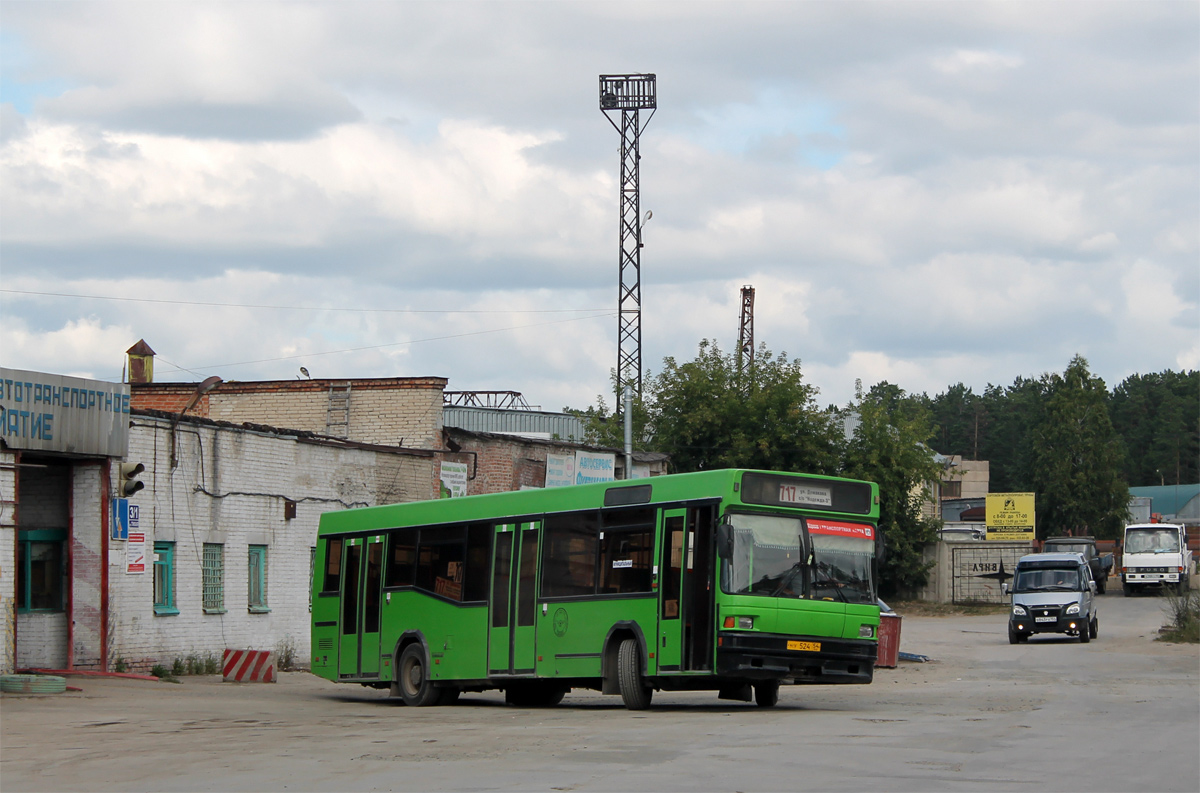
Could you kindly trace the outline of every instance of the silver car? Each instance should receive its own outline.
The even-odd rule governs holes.
[[[1038,633],[1061,633],[1078,637],[1085,644],[1098,635],[1096,585],[1087,562],[1080,553],[1043,553],[1024,556],[1018,562],[1011,588],[1011,607],[1008,626],[1009,641],[1013,644],[1027,640],[1029,636]]]

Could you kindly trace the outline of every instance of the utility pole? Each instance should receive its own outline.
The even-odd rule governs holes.
[[[746,285],[741,288],[741,314],[739,330],[738,374],[740,378],[744,377],[752,371],[753,367],[755,350],[754,329],[754,303],[755,291],[752,286]]]
[[[629,74],[625,75],[599,75],[599,108],[621,136],[620,159],[619,266],[618,343],[616,396],[617,404],[622,404],[625,383],[631,384],[638,396],[642,393],[641,334],[640,314],[641,310],[640,258],[643,219],[640,213],[640,134],[656,110],[656,76],[652,74]],[[638,116],[641,110],[651,110],[650,116],[643,125]],[[617,112],[621,115],[619,125],[610,114]]]

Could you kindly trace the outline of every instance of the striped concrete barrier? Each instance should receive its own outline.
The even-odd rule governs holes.
[[[240,650],[224,649],[222,669],[224,682],[276,682],[276,657],[274,651],[260,650]]]

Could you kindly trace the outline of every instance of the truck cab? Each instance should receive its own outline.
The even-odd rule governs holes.
[[[1083,555],[1090,567],[1093,579],[1096,583],[1098,594],[1103,595],[1106,591],[1106,584],[1113,567],[1113,559],[1112,554],[1099,554],[1096,544],[1096,540],[1092,537],[1057,537],[1046,539],[1043,544],[1042,553],[1064,553],[1077,552]]]
[[[1078,637],[1083,644],[1098,636],[1096,585],[1087,560],[1079,553],[1041,553],[1023,556],[1018,562],[1011,587],[1011,605],[1008,627],[1010,644],[1022,643],[1035,633],[1060,633]]]
[[[1176,587],[1181,593],[1189,587],[1193,553],[1188,549],[1186,531],[1183,525],[1161,523],[1129,524],[1125,530],[1121,574],[1124,595],[1128,597],[1147,587]]]

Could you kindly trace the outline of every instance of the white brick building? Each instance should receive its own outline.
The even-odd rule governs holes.
[[[264,427],[247,427],[153,411],[133,411],[129,458],[144,462],[146,489],[129,500],[139,505],[140,527],[146,536],[148,565],[144,574],[128,574],[122,548],[113,553],[109,564],[110,668],[119,661],[130,669],[145,669],[159,662],[169,667],[175,658],[218,656],[224,648],[279,649],[290,645],[299,661],[308,659],[310,568],[319,515],[323,511],[429,498],[436,460],[432,451],[377,447]]]

